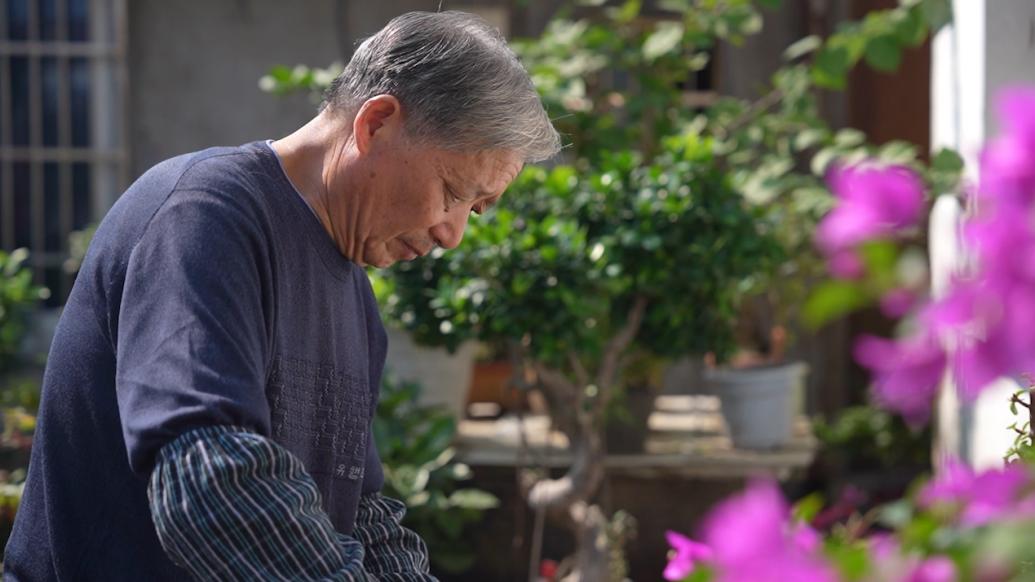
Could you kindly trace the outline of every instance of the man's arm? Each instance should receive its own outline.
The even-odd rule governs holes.
[[[220,426],[196,429],[181,436],[161,449],[148,488],[150,506],[159,539],[168,556],[198,580],[318,580],[352,582],[377,580],[364,569],[364,547],[359,541],[336,532],[321,505],[317,486],[296,457],[267,438],[239,427]],[[431,578],[392,578],[399,580],[422,580]]]

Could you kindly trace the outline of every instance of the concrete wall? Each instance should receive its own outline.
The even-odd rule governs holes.
[[[158,0],[135,0],[129,4],[130,157],[133,178],[157,162],[177,154],[217,145],[233,145],[256,139],[278,137],[307,120],[313,110],[304,97],[279,98],[260,92],[257,81],[273,64],[325,64],[338,57],[337,19],[333,0],[307,0],[303,2],[283,2],[276,0],[184,0],[173,2]]]
[[[252,140],[281,137],[309,119],[316,109],[304,96],[276,97],[259,91],[257,80],[275,64],[325,65],[349,55],[356,40],[379,30],[390,18],[408,10],[436,10],[438,0],[393,0],[389,2],[360,2],[341,0],[304,0],[289,2],[278,0],[134,0],[129,3],[130,150],[132,178],[137,176],[155,163],[173,155],[216,145],[232,145]]]

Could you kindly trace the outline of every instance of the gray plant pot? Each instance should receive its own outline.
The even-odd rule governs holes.
[[[711,390],[720,398],[722,414],[727,424],[734,447],[748,449],[774,449],[788,444],[792,437],[794,420],[801,411],[805,379],[809,367],[801,361],[786,364],[739,369],[724,369],[706,370],[705,375]]]

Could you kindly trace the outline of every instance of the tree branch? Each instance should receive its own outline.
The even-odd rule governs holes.
[[[570,365],[571,365],[577,381],[582,388],[586,386],[590,383],[589,374],[581,362],[577,354],[573,351],[569,350],[567,353]]]
[[[582,434],[580,439],[574,443],[572,448],[573,462],[567,474],[557,479],[541,479],[530,486],[527,495],[529,506],[535,509],[567,508],[573,503],[590,499],[596,492],[604,476],[603,455],[599,433]]]
[[[783,99],[784,95],[782,90],[774,88],[768,93],[756,101],[752,102],[750,106],[729,124],[720,128],[723,134],[719,137],[725,138],[745,126],[777,104]]]
[[[618,364],[622,354],[639,332],[649,301],[646,295],[638,295],[625,319],[625,325],[611,340],[603,351],[603,358],[600,362],[600,371],[596,378],[596,384],[600,391],[600,396],[610,389],[611,385],[615,383],[615,376],[618,372]]]

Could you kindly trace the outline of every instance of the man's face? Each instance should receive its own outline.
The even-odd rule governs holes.
[[[370,156],[364,165],[365,204],[356,220],[362,227],[355,229],[361,239],[355,241],[358,256],[352,257],[357,263],[384,268],[400,260],[410,260],[428,253],[437,245],[451,250],[460,243],[470,214],[482,212],[497,201],[522,168],[523,162],[517,153],[509,151],[487,151],[472,153],[460,153],[429,146],[404,146],[394,150],[385,150]]]

